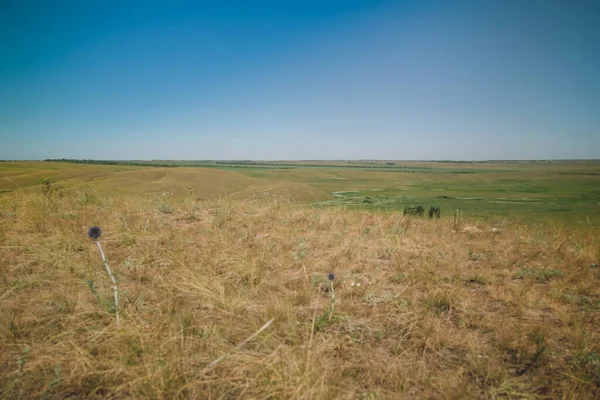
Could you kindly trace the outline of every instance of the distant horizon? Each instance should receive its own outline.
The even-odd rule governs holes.
[[[80,158],[85,159],[213,159],[228,160],[251,159],[507,160],[600,159],[600,53],[597,40],[600,36],[600,2],[532,0],[445,1],[371,0],[321,1],[315,0],[198,2],[149,0],[143,3],[131,2],[58,0],[54,2],[0,2],[0,146],[0,159]]]
[[[368,158],[346,159],[283,159],[279,158],[275,159],[189,159],[177,159],[171,158],[167,159],[157,158],[152,159],[130,158],[107,158],[103,159],[81,158],[43,158],[41,159],[0,159],[0,162],[59,162],[63,160],[67,162],[71,160],[82,161],[103,161],[108,162],[112,161],[123,162],[129,161],[156,162],[175,161],[179,162],[190,161],[204,162],[217,161],[227,161],[240,162],[244,161],[253,162],[302,162],[313,161],[317,162],[346,161],[372,161],[405,162],[521,162],[525,161],[532,162],[555,161],[600,161],[600,158],[580,158],[532,159],[388,159]]]

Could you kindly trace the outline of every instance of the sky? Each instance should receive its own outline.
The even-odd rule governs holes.
[[[600,158],[600,1],[573,0],[385,0],[187,1],[5,0],[0,3],[0,159],[258,159],[263,160],[344,159],[449,160]]]

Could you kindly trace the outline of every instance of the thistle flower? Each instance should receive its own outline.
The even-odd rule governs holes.
[[[335,278],[335,274],[333,273],[329,273],[327,278],[328,278],[329,281],[333,282]]]
[[[102,231],[100,227],[96,226],[93,226],[88,229],[88,236],[94,241],[98,248],[106,271],[113,284],[114,299],[114,303],[116,320],[117,325],[119,324],[118,303],[118,293],[117,284],[116,280],[112,274],[109,266],[100,243],[98,239],[101,237]]]
[[[102,231],[100,227],[96,226],[93,226],[88,229],[88,236],[95,241],[99,239],[99,238],[102,234]]]

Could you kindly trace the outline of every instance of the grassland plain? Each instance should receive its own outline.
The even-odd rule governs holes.
[[[23,187],[0,196],[0,397],[5,398],[343,398],[382,399],[537,398],[591,399],[600,397],[600,239],[595,224],[568,225],[550,222],[522,224],[506,217],[493,221],[499,232],[490,232],[490,222],[467,217],[457,224],[451,217],[432,220],[404,217],[401,213],[339,207],[308,207],[295,197],[295,189],[312,188],[318,196],[341,187],[323,170],[279,170],[265,178],[254,176],[261,171],[235,175],[236,183],[224,189],[205,189],[212,198],[199,201],[199,193],[182,193],[190,181],[208,179],[196,187],[230,179],[231,171],[209,171],[169,170],[105,166],[79,166],[72,171],[63,166],[52,173],[57,185],[65,187],[45,197],[34,182],[50,170],[13,173],[11,180]],[[111,287],[95,247],[85,233],[91,224],[103,227],[101,240],[120,289],[120,326],[115,324]],[[389,186],[389,176],[358,170],[349,175],[333,171],[366,187]],[[329,321],[330,294],[324,290],[328,272],[335,273],[336,308]],[[242,347],[235,348],[271,318],[275,322]],[[477,224],[481,233],[462,233],[463,224]],[[205,366],[226,354],[222,362],[208,370]],[[289,182],[288,190],[276,190],[278,182]],[[153,192],[174,186],[169,193]]]
[[[443,213],[454,213],[458,208],[464,216],[492,220],[497,217],[520,218],[523,222],[546,220],[567,223],[600,225],[600,162],[514,162],[478,163],[333,161],[329,162],[229,162],[167,162],[176,165],[210,165],[211,169],[190,167],[162,168],[120,165],[92,165],[51,162],[25,163],[0,162],[0,190],[5,192],[22,188],[37,188],[42,178],[54,179],[56,188],[74,188],[117,193],[157,193],[163,191],[183,195],[193,190],[198,197],[205,199],[220,197],[242,200],[268,193],[323,207],[328,206],[398,211],[408,206],[440,207]],[[285,169],[274,169],[263,165],[285,166]],[[383,171],[379,168],[388,167],[396,169]]]

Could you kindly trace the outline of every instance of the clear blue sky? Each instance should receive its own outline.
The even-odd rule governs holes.
[[[367,0],[189,1],[33,1],[7,0],[0,2],[0,159],[86,158],[107,159],[475,159],[600,158],[600,1],[564,0],[424,0],[402,1]]]

